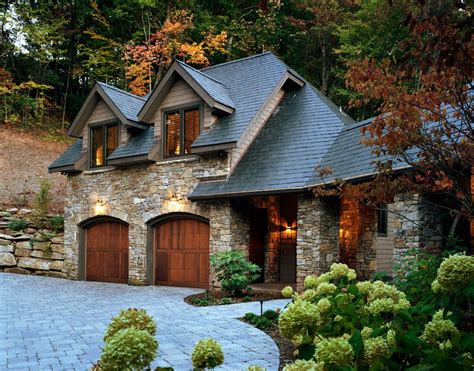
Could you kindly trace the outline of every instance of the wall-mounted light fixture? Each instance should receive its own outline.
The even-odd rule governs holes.
[[[165,198],[166,205],[168,210],[168,212],[175,212],[184,211],[185,207],[185,202],[183,198],[179,195],[178,195],[173,187],[169,187],[167,190]]]
[[[94,214],[97,215],[101,215],[106,214],[107,206],[107,205],[106,201],[100,198],[97,198],[97,199],[94,206]]]
[[[296,226],[293,226],[288,224],[285,226],[286,225],[282,225],[280,230],[282,231],[283,238],[289,239],[295,237],[297,229]]]

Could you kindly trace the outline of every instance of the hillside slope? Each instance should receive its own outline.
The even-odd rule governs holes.
[[[34,194],[38,191],[41,180],[47,178],[52,185],[51,194],[53,198],[51,205],[53,211],[61,211],[64,203],[66,180],[65,176],[58,174],[49,174],[47,166],[59,156],[67,146],[67,144],[42,140],[37,136],[21,132],[17,130],[0,126],[0,205],[17,206],[17,207],[30,206],[34,198]]]

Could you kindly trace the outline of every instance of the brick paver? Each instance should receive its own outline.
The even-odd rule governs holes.
[[[0,369],[31,370],[88,370],[99,357],[103,345],[102,338],[108,323],[120,310],[131,307],[144,308],[155,318],[158,327],[157,338],[159,345],[158,357],[152,366],[172,366],[176,370],[191,370],[191,353],[196,340],[211,336],[222,344],[225,356],[225,363],[221,370],[245,370],[249,364],[259,365],[271,370],[278,370],[279,354],[276,345],[266,334],[236,319],[249,311],[260,313],[260,303],[247,303],[215,307],[197,308],[187,305],[182,298],[200,291],[195,289],[148,286],[138,287],[117,284],[77,281],[35,276],[28,276],[0,273]],[[278,300],[264,303],[264,310],[284,307],[287,301]]]

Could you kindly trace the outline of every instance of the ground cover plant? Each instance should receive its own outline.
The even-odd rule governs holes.
[[[291,340],[301,361],[285,368],[285,370],[314,370],[351,369],[382,370],[416,369],[431,370],[452,369],[467,370],[473,367],[474,334],[466,328],[466,322],[472,322],[471,304],[473,299],[474,257],[461,254],[454,254],[444,259],[437,272],[437,277],[432,283],[432,290],[437,296],[433,303],[410,303],[405,293],[393,285],[380,281],[356,281],[356,272],[343,264],[332,264],[330,271],[319,276],[307,276],[304,282],[305,290],[301,293],[291,293],[288,288],[284,294],[292,296],[293,301],[281,314],[278,321],[281,334]]]
[[[215,291],[207,291],[203,293],[195,294],[189,296],[184,299],[188,304],[201,307],[203,306],[224,305],[242,303],[246,302],[261,301],[266,301],[270,300],[281,299],[282,297],[281,293],[277,292],[272,292],[252,291],[247,293],[243,296],[239,297],[231,297],[226,293],[222,291],[213,290]]]

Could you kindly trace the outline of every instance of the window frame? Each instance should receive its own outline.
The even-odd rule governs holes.
[[[121,129],[120,122],[116,120],[106,121],[94,123],[89,125],[89,138],[88,142],[89,152],[89,169],[101,169],[108,166],[107,145],[107,133],[108,127],[117,126],[117,149],[120,145]],[[103,131],[103,137],[102,141],[104,161],[104,165],[94,165],[93,146],[93,130],[99,128],[97,127],[101,127]]]
[[[202,102],[195,102],[193,103],[189,103],[176,106],[167,107],[162,110],[162,129],[161,133],[162,139],[162,155],[164,159],[169,159],[185,157],[195,155],[192,153],[184,153],[185,148],[184,144],[185,140],[185,117],[184,112],[198,109],[199,113],[199,134],[203,131],[204,123],[204,111]],[[175,113],[179,111],[180,117],[180,148],[182,148],[183,153],[175,155],[167,155],[167,115],[170,114]]]
[[[377,210],[377,236],[382,237],[387,237],[388,235],[388,204],[379,204]],[[381,224],[380,222],[383,217],[384,222],[383,224],[384,228],[385,229],[381,230]]]

